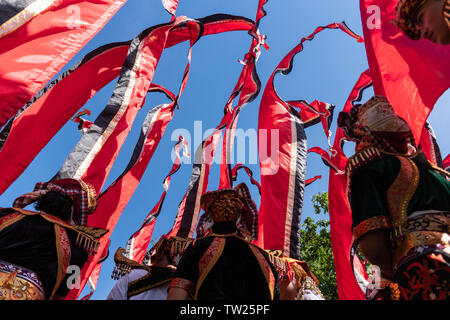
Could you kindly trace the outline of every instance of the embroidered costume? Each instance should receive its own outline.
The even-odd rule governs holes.
[[[257,222],[256,206],[247,195],[249,195],[248,190],[245,184],[241,184],[233,189],[226,189],[205,193],[201,199],[201,206],[205,213],[201,221],[206,222],[211,218],[213,222],[211,228],[206,227],[204,223],[199,225],[197,232],[198,238],[191,243],[182,257],[170,287],[184,288],[194,300],[250,299],[271,300],[279,298],[278,273],[275,267],[271,262],[268,253],[248,241],[255,236]]]
[[[362,106],[355,106],[350,114],[341,113],[338,122],[345,132],[347,137],[357,143],[356,154],[349,159],[346,170],[349,184],[347,190],[352,212],[354,238],[359,240],[373,230],[386,230],[390,235],[390,254],[394,275],[392,279],[385,279],[383,287],[391,289],[385,298],[396,299],[448,299],[450,294],[448,279],[450,279],[450,249],[449,240],[450,204],[450,188],[449,175],[443,170],[433,166],[420,151],[415,152],[414,141],[406,123],[396,116],[387,100],[383,97],[375,96]],[[372,292],[372,298],[381,296],[381,290],[379,296]]]
[[[0,299],[52,299],[64,297],[70,291],[70,286],[66,283],[70,274],[69,266],[77,266],[81,269],[91,253],[96,251],[98,244],[97,240],[107,232],[106,230],[79,225],[72,225],[56,216],[42,211],[38,212],[21,209],[50,191],[55,191],[70,198],[73,204],[72,214],[69,220],[82,222],[86,221],[86,215],[94,211],[96,206],[96,196],[92,188],[83,182],[71,179],[65,179],[48,183],[38,183],[34,191],[16,199],[13,208],[0,208]]]

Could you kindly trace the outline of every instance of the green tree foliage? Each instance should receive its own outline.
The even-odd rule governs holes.
[[[327,218],[315,220],[309,217],[304,220],[300,231],[301,241],[301,254],[302,258],[308,265],[313,273],[320,281],[319,288],[326,298],[330,300],[337,300],[338,296],[333,256],[330,237],[329,222]],[[315,194],[312,198],[314,214],[319,215],[327,215],[329,211],[328,206],[328,196],[327,192]]]

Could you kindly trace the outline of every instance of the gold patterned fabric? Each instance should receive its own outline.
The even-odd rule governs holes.
[[[395,232],[401,231],[402,226],[405,224],[408,218],[407,211],[410,202],[418,186],[419,180],[419,171],[417,166],[410,158],[398,156],[397,158],[400,162],[401,166],[398,175],[386,192],[386,198],[392,226]]]
[[[399,261],[406,256],[410,250],[421,246],[438,245],[442,245],[450,254],[450,212],[442,212],[440,213],[429,213],[421,214],[420,216],[408,219],[406,223],[403,226],[401,234],[396,233],[392,235],[393,241],[393,266],[396,267]]]
[[[222,237],[215,237],[209,247],[202,256],[198,262],[198,267],[199,277],[195,286],[194,299],[197,299],[199,290],[203,283],[205,279],[216,263],[221,256],[225,247],[226,239]]]
[[[0,300],[45,300],[44,291],[37,275],[32,271],[16,265],[0,260]]]
[[[239,300],[252,298],[266,300],[279,299],[278,273],[271,263],[265,251],[233,233],[229,234],[213,234],[194,240],[186,251],[177,267],[173,281],[170,287],[179,287],[188,291],[194,300],[212,300],[235,299]],[[183,283],[183,279],[189,281]]]
[[[274,294],[275,286],[277,280],[275,277],[269,262],[264,256],[261,249],[253,245],[249,246],[256,258],[260,266],[263,273],[269,289],[271,300],[275,299],[274,298]]]
[[[389,218],[385,216],[375,216],[365,220],[353,228],[353,235],[355,239],[359,238],[363,235],[373,230],[385,228],[390,229],[392,226]]]
[[[108,232],[108,230],[100,228],[91,227],[83,226],[73,226],[69,224],[55,216],[48,214],[44,212],[36,212],[22,209],[18,208],[3,208],[6,209],[11,209],[16,211],[0,219],[0,231],[10,225],[18,221],[26,216],[30,216],[39,215],[46,220],[60,227],[73,230],[77,233],[76,245],[83,249],[90,254],[92,252],[96,252],[100,243],[99,243],[98,239],[100,238]]]
[[[3,215],[0,219],[0,232],[5,231],[1,235],[0,256],[11,263],[6,265],[21,264],[36,271],[42,281],[46,299],[52,299],[62,296],[66,286],[63,285],[67,270],[70,264],[82,266],[92,251],[96,251],[99,244],[97,237],[104,235],[107,230],[88,227],[72,226],[57,217],[41,212],[28,211],[20,208],[2,208]],[[48,243],[48,237],[52,237],[52,231],[55,238],[54,246]],[[11,280],[9,287],[2,286],[5,290],[20,282]],[[20,271],[22,267],[5,270],[12,274],[16,269]],[[33,272],[26,271],[25,275],[29,278]],[[22,292],[23,295],[35,292],[31,285],[30,293]],[[33,220],[37,215],[43,219]],[[2,264],[0,260],[0,271],[2,271]],[[41,282],[37,278],[35,284]],[[4,294],[9,294],[13,291],[5,292]],[[45,257],[41,261],[41,255]],[[6,228],[13,228],[6,231]],[[70,229],[70,238],[68,233]]]

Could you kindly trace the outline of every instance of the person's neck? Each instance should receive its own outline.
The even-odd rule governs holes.
[[[236,232],[237,231],[236,224],[235,222],[218,222],[220,223],[215,223],[212,228],[213,233],[221,235],[227,234],[231,234]]]

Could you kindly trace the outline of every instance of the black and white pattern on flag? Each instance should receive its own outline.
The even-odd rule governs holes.
[[[142,40],[157,27],[153,27],[146,30],[134,39],[131,42],[127,56],[120,73],[116,86],[110,99],[107,105],[97,118],[93,124],[80,140],[73,150],[69,155],[55,178],[59,179],[62,177],[74,177],[83,174],[78,171],[93,150],[94,147],[104,133],[112,124],[113,119],[121,112],[124,112],[124,104],[127,91],[134,86],[134,78],[132,75],[136,71],[132,70],[138,61]]]
[[[205,162],[205,151],[209,151],[212,158],[223,129],[227,126],[225,124],[215,129],[213,133],[202,142],[196,150],[194,156],[193,168],[188,188],[183,198],[178,207],[178,212],[171,233],[174,232],[173,236],[185,238],[193,237],[194,232],[197,224],[197,218],[200,211],[200,198],[204,185],[204,177],[208,176],[208,168],[211,164],[210,161]]]
[[[289,249],[289,256],[294,259],[300,260],[300,238],[301,216],[302,212],[306,175],[307,142],[306,136],[303,124],[299,115],[296,110],[291,109],[291,118],[295,127],[296,141],[292,141],[295,145],[291,147],[296,147],[295,187],[292,214]]]
[[[14,121],[26,110],[34,103],[55,86],[61,81],[67,77],[73,72],[83,65],[95,58],[97,58],[106,53],[110,50],[116,49],[122,46],[128,47],[132,41],[126,41],[122,42],[111,43],[97,48],[89,53],[85,56],[73,66],[67,70],[63,72],[55,79],[48,83],[45,87],[40,90],[18,111],[14,117],[9,120],[0,133],[0,151],[5,143],[11,130]]]
[[[0,26],[4,24],[4,23],[23,11],[26,8],[33,3],[37,3],[41,0],[0,0]]]

